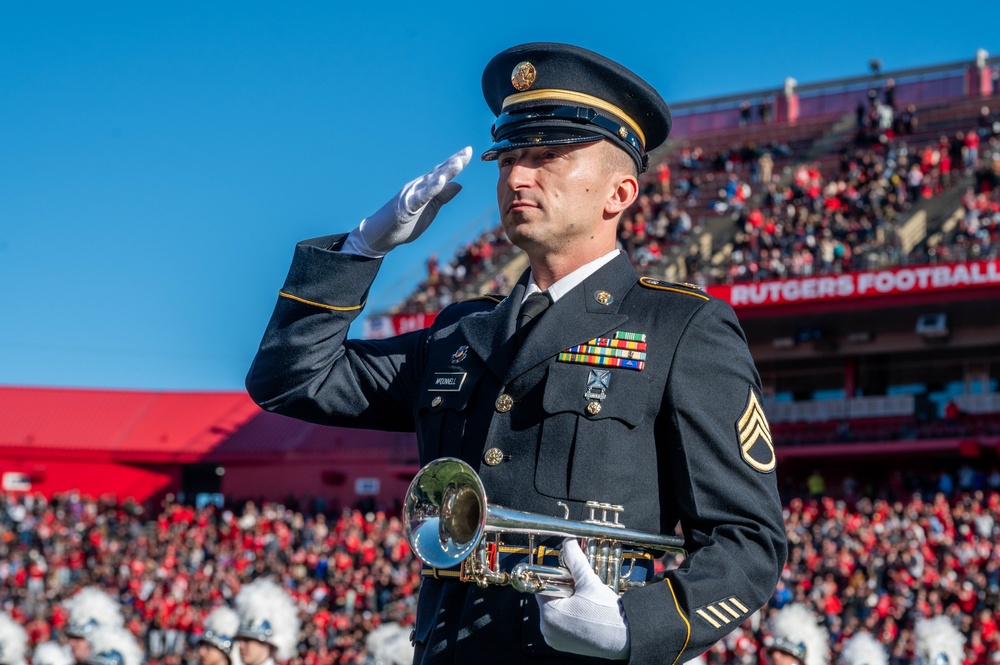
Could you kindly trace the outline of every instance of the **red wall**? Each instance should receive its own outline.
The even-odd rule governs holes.
[[[0,478],[6,486],[19,478],[30,483],[30,491],[49,495],[77,490],[82,494],[97,497],[107,495],[113,495],[120,500],[131,496],[141,503],[156,498],[168,492],[174,492],[180,489],[181,474],[179,465],[162,465],[148,466],[125,464],[114,462],[77,461],[47,457],[30,458],[20,457],[0,456]],[[10,492],[14,487],[4,487]]]

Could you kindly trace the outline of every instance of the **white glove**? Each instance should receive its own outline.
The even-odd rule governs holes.
[[[554,598],[541,595],[535,596],[539,604],[541,619],[540,627],[543,637],[548,645],[558,650],[579,655],[611,659],[628,659],[630,652],[630,639],[626,617],[618,595],[600,580],[590,565],[578,542],[574,539],[566,539],[563,544],[563,563],[574,577],[575,589],[573,596],[562,598]]]
[[[406,184],[398,194],[375,213],[363,220],[357,228],[348,235],[340,251],[376,258],[381,258],[393,248],[417,239],[433,220],[441,206],[454,198],[461,189],[461,185],[450,181],[470,162],[472,151],[471,145],[460,151],[428,173]]]

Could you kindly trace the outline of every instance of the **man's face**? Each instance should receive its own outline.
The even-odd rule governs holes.
[[[228,659],[222,651],[215,647],[203,642],[198,646],[199,665],[228,665]]]
[[[595,143],[573,146],[543,146],[511,150],[501,153],[497,159],[499,170],[497,197],[501,221],[508,236],[514,244],[529,252],[550,253],[564,251],[579,243],[591,240],[602,231],[601,239],[605,241],[608,228],[613,237],[614,228],[598,227],[608,216],[607,205],[617,188],[619,177],[608,169],[617,156],[608,152],[620,150],[604,140]]]
[[[271,647],[266,643],[250,639],[238,639],[237,642],[239,647],[241,659],[245,665],[260,665],[266,661],[271,655]]]
[[[90,656],[90,648],[86,639],[82,638],[70,637],[68,641],[72,654],[77,663],[81,663]]]

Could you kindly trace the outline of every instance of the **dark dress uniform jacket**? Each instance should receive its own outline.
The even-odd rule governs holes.
[[[320,424],[417,433],[421,464],[443,456],[461,457],[479,472],[492,505],[562,517],[561,501],[570,506],[569,520],[587,519],[583,504],[591,500],[624,505],[621,521],[630,529],[671,535],[680,522],[689,554],[682,565],[661,581],[625,592],[621,598],[630,630],[632,663],[667,664],[693,659],[768,601],[784,563],[787,545],[773,471],[774,457],[766,421],[759,410],[760,384],[741,329],[730,306],[689,287],[639,279],[624,255],[613,259],[548,308],[518,350],[512,337],[528,274],[501,303],[484,299],[455,304],[442,311],[429,329],[382,340],[347,340],[348,326],[359,314],[381,261],[335,251],[343,235],[301,242],[246,382],[250,394],[264,409]],[[452,579],[426,578],[420,588],[416,626],[417,658],[426,663],[590,662],[549,648],[540,634],[537,601],[508,587],[481,588]],[[560,352],[617,331],[646,334],[647,351],[643,370],[612,367],[599,413],[588,413],[585,395],[594,365],[557,361]],[[504,453],[501,464],[484,464],[484,452],[493,447]],[[496,407],[501,394],[514,400],[509,411]]]

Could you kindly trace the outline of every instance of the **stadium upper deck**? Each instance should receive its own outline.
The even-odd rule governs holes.
[[[949,240],[960,239],[954,216],[963,187],[972,183],[965,140],[955,145],[958,133],[982,138],[972,163],[989,176],[994,152],[1000,160],[995,130],[981,114],[982,107],[997,109],[998,59],[979,52],[975,60],[803,85],[790,81],[780,88],[671,105],[675,116],[672,140],[653,156],[655,165],[645,177],[643,195],[621,224],[619,240],[642,274],[704,284],[764,279],[791,274],[833,273],[908,263],[926,263],[984,255],[963,250],[949,256]],[[485,292],[503,292],[524,267],[524,257],[495,228],[468,243],[451,262],[429,261],[427,277],[408,299],[384,315],[367,319],[366,337],[383,336],[425,326],[448,303]],[[817,245],[828,230],[833,239],[805,253],[789,241],[800,239],[807,224]],[[761,239],[760,229],[780,224],[782,237]],[[759,252],[781,249],[781,261]],[[819,266],[835,256],[842,265]],[[802,268],[800,258],[816,263]]]

